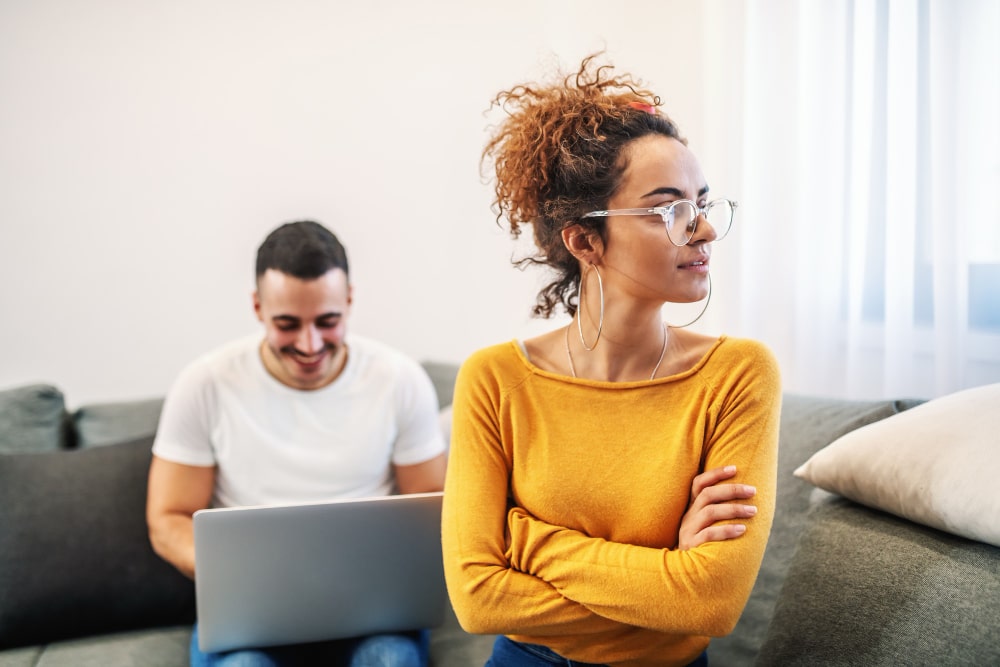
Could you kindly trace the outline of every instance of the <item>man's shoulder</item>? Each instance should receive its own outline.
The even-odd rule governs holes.
[[[249,335],[222,344],[198,357],[191,362],[182,370],[180,377],[189,381],[208,382],[233,375],[247,372],[257,360],[260,337]]]
[[[351,333],[347,336],[346,341],[349,347],[354,350],[359,350],[367,354],[382,355],[391,357],[398,356],[405,356],[400,350],[382,341],[367,336]]]
[[[351,334],[347,340],[349,348],[349,355],[354,356],[355,360],[369,371],[376,370],[391,372],[411,372],[415,369],[420,369],[420,365],[417,361],[400,350],[386,343],[368,337]]]

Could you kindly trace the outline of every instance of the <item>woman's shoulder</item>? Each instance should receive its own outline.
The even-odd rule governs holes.
[[[707,361],[704,369],[711,375],[737,382],[750,381],[772,385],[776,388],[780,387],[780,372],[777,359],[768,346],[761,342],[753,339],[721,336]]]
[[[742,358],[749,358],[758,361],[775,361],[775,356],[768,346],[758,340],[747,338],[724,336],[719,337],[718,347],[724,356]]]
[[[460,372],[466,374],[473,373],[478,374],[487,373],[494,375],[507,376],[511,374],[516,374],[520,375],[531,370],[517,341],[512,340],[482,348],[472,353],[461,365]]]
[[[681,375],[692,372],[696,373],[708,371],[712,373],[745,365],[776,365],[773,354],[765,345],[755,340],[743,338],[736,338],[725,335],[713,336],[686,330],[672,330],[672,336],[670,361],[664,364],[664,375]]]
[[[457,386],[479,386],[483,388],[505,392],[532,374],[532,369],[516,339],[482,348],[472,353],[461,365],[458,373]]]
[[[498,364],[508,364],[516,360],[520,355],[518,352],[518,345],[516,341],[512,340],[487,346],[477,350],[467,357],[461,366],[490,366]]]

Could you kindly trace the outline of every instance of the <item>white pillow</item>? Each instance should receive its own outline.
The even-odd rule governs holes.
[[[1000,384],[992,384],[962,391],[932,400],[906,411],[848,433],[816,453],[793,473],[812,484],[855,501],[937,529],[1000,547]]]

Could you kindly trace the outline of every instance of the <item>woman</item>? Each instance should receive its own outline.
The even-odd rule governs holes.
[[[508,113],[483,152],[496,168],[496,205],[516,237],[524,224],[531,224],[539,254],[528,261],[549,266],[556,278],[540,292],[534,313],[547,317],[560,305],[575,318],[569,325],[532,339],[493,346],[477,352],[463,364],[455,391],[453,432],[443,514],[445,572],[451,598],[461,624],[470,632],[499,634],[489,666],[560,664],[669,665],[705,664],[708,639],[732,630],[751,591],[768,537],[773,510],[780,388],[776,362],[762,344],[728,337],[712,338],[663,324],[661,309],[667,302],[694,302],[708,297],[711,244],[729,230],[734,202],[708,200],[708,186],[697,162],[669,118],[658,111],[659,99],[628,75],[615,76],[610,66],[597,67],[591,56],[576,74],[555,85],[523,85],[499,94],[494,102]]]

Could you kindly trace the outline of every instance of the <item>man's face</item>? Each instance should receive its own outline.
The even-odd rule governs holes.
[[[258,319],[265,325],[266,337],[261,352],[265,367],[278,380],[289,387],[305,390],[316,389],[331,383],[342,370],[346,357],[346,347],[343,342],[351,303],[351,290],[345,273],[339,269],[334,269],[315,279],[303,280],[270,268],[257,280],[257,290],[254,294],[254,306]]]

